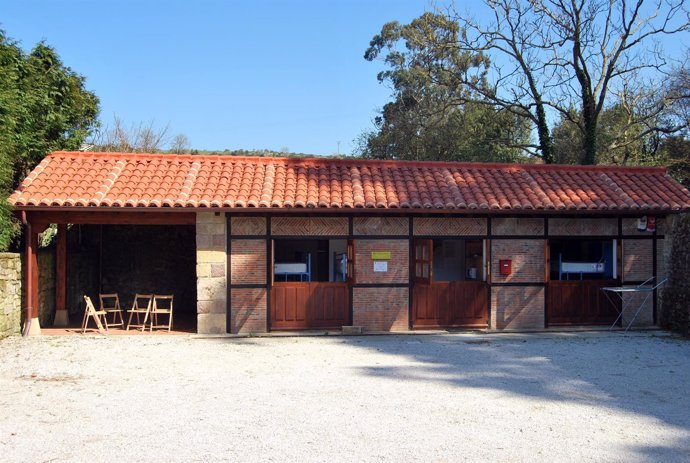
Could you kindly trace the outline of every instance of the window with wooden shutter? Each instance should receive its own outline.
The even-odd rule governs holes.
[[[414,244],[414,281],[418,283],[430,284],[432,279],[432,252],[433,240],[416,240]]]
[[[354,240],[348,240],[347,247],[347,280],[349,284],[354,285],[356,280],[355,279],[355,245]]]

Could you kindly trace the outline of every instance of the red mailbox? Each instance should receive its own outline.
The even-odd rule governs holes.
[[[499,260],[499,267],[500,275],[502,275],[506,276],[511,274],[512,272],[512,260],[508,259],[501,259],[503,260]]]

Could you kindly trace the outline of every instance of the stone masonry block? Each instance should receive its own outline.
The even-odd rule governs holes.
[[[197,214],[196,221],[197,225],[203,224],[225,223],[226,219],[224,213],[207,212],[198,212]]]
[[[197,332],[200,334],[226,334],[226,313],[219,314],[209,313],[202,313],[197,315]]]
[[[226,261],[226,255],[224,251],[220,251],[212,250],[214,251],[204,250],[197,250],[197,263],[222,263]]]
[[[226,305],[224,301],[198,301],[197,306],[197,313],[207,313],[226,314]]]
[[[218,234],[222,235],[225,234],[225,223],[224,222],[220,223],[203,223],[197,225],[197,234],[207,234],[211,235]]]
[[[196,274],[198,278],[206,278],[211,277],[211,272],[212,264],[208,264],[204,263],[205,264],[197,264],[196,269]]]
[[[197,285],[197,297],[199,301],[224,301],[226,298],[226,282],[225,278],[199,278]]]

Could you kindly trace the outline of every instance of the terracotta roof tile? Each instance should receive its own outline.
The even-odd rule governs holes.
[[[575,166],[382,161],[272,158],[111,153],[55,152],[44,159],[8,199],[15,207],[114,207],[147,208],[183,207],[200,208],[413,208],[433,210],[484,211],[504,210],[565,211],[649,211],[666,212],[690,209],[690,193],[659,168],[630,168],[603,166]]]

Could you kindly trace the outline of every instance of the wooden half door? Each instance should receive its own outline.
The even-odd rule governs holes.
[[[413,326],[418,327],[434,327],[444,324],[446,317],[443,311],[444,304],[438,302],[444,300],[447,294],[445,285],[432,284],[433,272],[433,241],[429,239],[420,239],[413,242],[413,299],[412,297]]]

